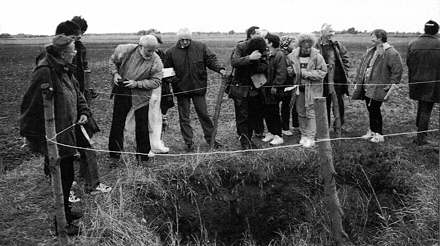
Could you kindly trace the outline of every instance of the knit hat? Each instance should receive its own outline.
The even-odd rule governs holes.
[[[183,28],[179,30],[178,30],[177,34],[177,38],[178,40],[187,39],[191,40],[192,39],[192,35],[191,31],[187,28]]]
[[[280,49],[285,51],[289,53],[293,50],[288,46],[292,45],[290,44],[295,41],[295,37],[287,35],[280,37]]]
[[[439,29],[439,24],[436,22],[432,20],[429,20],[426,24],[425,22],[424,31],[427,34],[434,35],[438,33]]]
[[[64,49],[74,41],[75,40],[69,37],[64,35],[65,34],[59,34],[61,35],[56,35],[52,40],[52,46],[56,48],[58,50],[62,50]]]

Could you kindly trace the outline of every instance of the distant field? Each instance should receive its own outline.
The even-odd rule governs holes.
[[[316,151],[306,151],[299,148],[245,155],[222,155],[211,157],[158,158],[151,161],[151,166],[163,168],[156,172],[134,169],[128,164],[115,170],[109,169],[105,153],[98,154],[102,179],[111,184],[136,176],[137,186],[124,187],[124,194],[136,193],[136,199],[120,202],[115,194],[122,191],[122,187],[104,199],[85,198],[86,208],[90,210],[85,223],[89,234],[81,238],[92,245],[100,244],[91,236],[99,236],[105,242],[119,236],[109,226],[118,226],[117,219],[126,223],[129,229],[135,219],[126,222],[123,214],[117,215],[110,220],[94,207],[99,205],[101,209],[114,208],[126,202],[128,212],[147,218],[148,230],[167,236],[166,225],[173,227],[174,199],[180,199],[180,225],[189,240],[203,228],[207,238],[227,242],[237,242],[242,237],[254,237],[257,242],[266,242],[284,235],[299,237],[317,244],[294,244],[299,245],[321,245],[319,239],[328,237],[327,219],[322,203]],[[432,211],[419,209],[422,203],[429,207],[430,197],[425,203],[421,196],[428,196],[432,190],[425,188],[419,192],[419,187],[436,187],[435,174],[439,155],[433,150],[416,150],[411,143],[411,136],[388,138],[384,144],[376,145],[363,141],[345,141],[333,144],[338,186],[342,205],[345,212],[344,226],[356,245],[404,245],[399,243],[386,244],[392,237],[419,236],[422,243],[409,245],[425,245],[425,235],[432,236],[439,213],[424,217],[418,216],[410,226],[405,224],[407,217],[393,224],[404,213],[399,210],[407,207],[411,211]],[[54,237],[50,232],[50,190],[41,170],[39,161],[23,149],[18,127],[19,111],[21,100],[30,80],[36,57],[43,47],[50,42],[48,38],[0,39],[0,161],[5,164],[8,173],[3,180],[0,175],[0,218],[6,222],[0,224],[0,245],[28,245],[45,244]],[[112,114],[113,101],[109,98],[111,76],[108,70],[108,60],[117,44],[137,42],[139,35],[85,35],[83,40],[87,49],[92,82],[100,97],[92,102],[91,108],[101,130],[94,138],[98,149],[106,149]],[[396,94],[383,107],[385,133],[391,133],[415,130],[416,103],[409,99],[407,85],[402,85],[396,90]],[[218,140],[226,146],[221,150],[235,150],[240,148],[236,135],[233,104],[231,99],[224,99],[218,131]],[[346,119],[343,136],[356,137],[364,134],[369,124],[364,102],[346,100]],[[244,39],[244,34],[230,35],[194,35],[194,39],[204,41],[224,64],[230,64],[229,56],[237,41]],[[349,51],[350,62],[349,77],[353,78],[361,56],[370,45],[370,37],[366,35],[339,35],[334,38],[343,42]],[[184,145],[179,128],[177,108],[173,107],[168,114],[170,124],[163,136],[172,153],[184,153]],[[220,76],[210,70],[208,74],[207,110],[213,115],[215,102],[220,82]],[[196,114],[192,108],[191,120],[195,131],[195,142],[200,151],[208,151]],[[390,37],[389,41],[400,53],[405,63],[407,43],[415,37]],[[390,217],[385,223],[378,215],[377,202],[372,198],[378,199]],[[226,219],[230,211],[240,214],[241,221],[231,226]],[[174,35],[164,35],[164,50],[176,41]],[[300,138],[297,133],[294,137],[286,137],[286,144],[296,144]],[[426,222],[433,223],[417,232],[414,228]],[[160,200],[148,193],[150,188],[158,192]],[[404,65],[403,84],[407,83],[407,69]],[[438,121],[433,119],[431,128],[438,128]],[[361,173],[357,166],[363,166],[368,174]],[[124,245],[142,245],[138,240]],[[228,206],[236,201],[236,211]],[[430,138],[438,141],[438,134],[433,134]],[[367,174],[372,184],[368,184],[364,179]],[[257,140],[262,148],[270,146]],[[134,146],[127,146],[128,151],[134,150]],[[132,206],[128,203],[134,201],[140,202]],[[416,204],[414,196],[422,202]],[[375,244],[382,239],[384,244]],[[144,187],[148,192],[140,193]],[[139,196],[146,200],[138,201]]]

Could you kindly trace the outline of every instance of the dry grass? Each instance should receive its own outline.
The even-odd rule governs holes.
[[[116,169],[110,169],[105,154],[99,154],[101,179],[115,188],[109,195],[83,196],[81,206],[86,213],[80,224],[83,231],[82,236],[70,239],[74,245],[227,245],[225,241],[240,245],[325,245],[330,243],[328,220],[322,198],[316,152],[295,149],[260,153],[176,158],[157,157],[144,167],[138,166],[132,156],[125,156],[123,165]],[[432,245],[437,238],[439,216],[438,211],[438,153],[431,149],[415,149],[409,137],[396,137],[379,146],[359,141],[345,141],[333,145],[339,196],[345,213],[344,226],[354,245]],[[39,52],[36,48],[42,41],[30,40],[36,45],[5,45],[0,47],[0,61],[6,65],[0,68],[6,78],[0,87],[9,94],[0,100],[8,118],[0,120],[6,145],[2,150],[9,170],[0,180],[0,245],[49,245],[55,242],[51,227],[51,196],[49,186],[41,170],[41,159],[35,158],[18,166],[9,164],[16,160],[22,161],[27,154],[21,151],[16,126],[18,107],[22,93],[30,76],[34,57]],[[109,92],[108,73],[105,63],[116,43],[135,41],[137,37],[130,36],[107,39],[86,40],[94,84],[99,91]],[[407,87],[398,89],[399,94],[384,106],[385,118],[384,127],[386,132],[407,131],[414,130],[415,104],[407,99]],[[92,105],[95,116],[103,132],[95,136],[96,148],[106,149],[112,102],[107,95],[101,95]],[[227,145],[224,150],[239,149],[236,137],[232,103],[226,100],[222,112],[218,139]],[[347,103],[345,135],[358,136],[363,133],[367,123],[364,105],[358,102]],[[353,66],[349,73],[352,78],[359,58],[368,45],[368,36],[344,37],[343,41],[350,51]],[[169,113],[170,126],[165,135],[165,140],[176,154],[183,151],[175,106]],[[209,46],[226,62],[233,46],[240,37],[231,38],[204,37]],[[208,109],[212,113],[219,82],[219,76],[209,72]],[[202,139],[200,126],[192,111],[196,145],[200,151],[207,151],[207,146]],[[404,58],[408,38],[391,39]],[[288,139],[289,143],[297,143],[298,135]],[[174,41],[171,36],[165,39],[167,47]],[[11,153],[18,153],[15,159],[9,157]],[[436,121],[431,128],[439,127]],[[438,135],[432,137],[438,141]]]

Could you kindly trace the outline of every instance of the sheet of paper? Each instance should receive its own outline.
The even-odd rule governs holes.
[[[298,85],[294,85],[294,86],[284,88],[284,92],[286,92],[294,90]]]
[[[171,77],[176,75],[174,69],[172,68],[163,68],[163,78]]]

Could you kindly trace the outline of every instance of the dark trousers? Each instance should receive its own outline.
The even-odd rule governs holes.
[[[262,110],[260,109],[258,109],[255,113],[255,119],[254,128],[254,132],[257,134],[263,134],[264,132],[264,114]]]
[[[381,108],[382,103],[381,101],[377,101],[370,98],[366,98],[366,105],[369,113],[370,129],[371,131],[376,133],[383,134],[382,132],[383,124],[381,112],[380,106]]]
[[[274,135],[282,136],[281,135],[282,127],[281,122],[279,105],[278,103],[276,104],[264,104],[264,116],[268,130],[268,131]]]
[[[289,125],[290,121],[290,116],[292,119],[292,127],[296,127],[295,128],[299,127],[298,116],[295,105],[292,106],[294,107],[290,107],[290,105],[292,93],[287,93],[282,97],[281,104],[281,113],[282,129],[284,130],[288,130],[290,129]]]
[[[343,125],[345,121],[344,120],[345,111],[344,106],[343,94],[336,94],[337,99],[338,103],[339,115],[341,122],[341,126]],[[329,93],[326,97],[327,114],[328,118],[328,125],[331,126],[331,112],[333,111],[332,102],[332,95],[330,94]]]
[[[80,164],[79,175],[84,179],[85,183],[85,190],[91,190],[96,187],[99,183],[99,177],[97,161],[96,152],[92,150],[87,150],[77,149],[80,154]],[[75,130],[77,143],[77,147],[92,148],[92,147],[88,140],[86,139],[79,126],[77,126]]]
[[[261,102],[261,98],[258,96],[249,96],[242,98],[234,98],[235,115],[236,119],[237,134],[241,137],[242,136],[246,136],[248,140],[251,140],[253,132],[254,131],[258,133],[262,133],[264,129],[264,126],[261,131],[259,119],[262,121],[262,116],[261,118],[263,106]]]
[[[65,209],[66,217],[68,217],[70,212],[69,199],[70,192],[74,179],[74,166],[73,164],[74,160],[74,156],[68,156],[66,157],[60,158],[60,166],[61,180],[63,195],[64,205]],[[49,159],[47,155],[45,155],[45,168],[47,167],[49,170]]]
[[[115,91],[114,101],[113,116],[109,139],[109,151],[123,151],[125,120],[132,106],[131,89],[120,86]],[[150,150],[150,145],[148,127],[148,105],[147,105],[138,109],[134,112],[135,118],[135,123],[136,151],[139,153],[147,154]],[[110,157],[119,158],[120,154],[118,153],[110,153]],[[149,160],[146,155],[137,156],[142,160]]]
[[[434,105],[434,102],[428,102],[419,100],[418,102],[418,106],[416,120],[416,124],[418,131],[423,131],[428,130],[429,126],[431,113]],[[426,137],[427,133],[419,133],[418,135],[422,137]]]
[[[209,144],[212,136],[213,128],[213,123],[209,117],[206,102],[205,95],[191,95],[189,96],[178,96],[177,99],[178,108],[179,116],[179,121],[182,135],[185,143],[189,145],[189,144],[193,144],[193,131],[191,126],[190,111],[190,101],[192,100],[195,110],[197,114],[202,127],[205,139]]]

